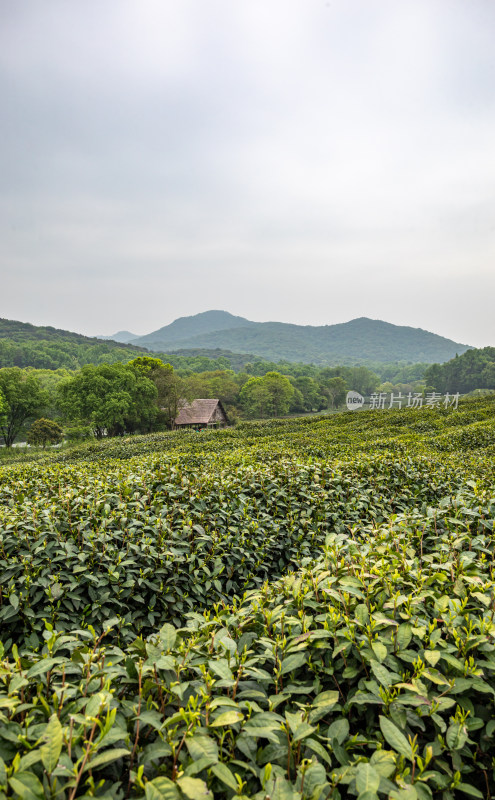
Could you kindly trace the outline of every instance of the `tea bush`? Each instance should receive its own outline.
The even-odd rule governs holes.
[[[82,626],[101,624],[117,616],[119,639],[130,640],[140,634],[149,635],[157,622],[172,621],[180,625],[186,612],[210,606],[213,602],[229,602],[233,597],[297,566],[302,558],[318,554],[328,533],[350,531],[354,526],[387,519],[390,514],[437,501],[458,484],[454,475],[439,467],[433,475],[429,461],[408,458],[361,460],[341,469],[325,464],[303,464],[287,458],[262,466],[243,463],[226,466],[221,459],[194,459],[194,467],[175,459],[164,463],[149,456],[133,459],[103,471],[95,464],[14,469],[15,482],[0,484],[2,534],[0,540],[0,617],[4,638],[11,637],[19,646],[27,636],[32,647],[39,642],[45,619],[58,628],[68,629],[75,617]]]
[[[494,400],[486,398],[462,405],[459,411],[371,412],[243,425],[230,431],[201,434],[167,434],[88,444],[42,458],[18,457],[18,462],[0,469],[0,798],[169,798],[244,798],[292,800],[482,798],[495,795],[495,577],[493,459]]]

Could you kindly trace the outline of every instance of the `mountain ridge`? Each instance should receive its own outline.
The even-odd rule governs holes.
[[[258,323],[220,311],[212,311],[189,317],[183,317],[145,337],[138,337],[128,342],[86,336],[50,326],[40,326],[0,318],[0,366],[29,366],[52,369],[61,367],[73,369],[87,363],[126,361],[140,354],[155,353],[166,360],[167,354],[207,358],[234,357],[238,363],[260,359],[272,362],[298,362],[324,366],[377,365],[381,363],[444,363],[472,348],[421,329],[360,317],[345,323],[322,326],[302,326],[288,323],[272,322]],[[156,342],[143,340],[157,338],[157,332],[162,339]]]
[[[150,333],[132,340],[132,345],[143,346],[153,351],[161,351],[195,349],[227,349],[241,353],[250,352],[271,360],[303,361],[316,364],[335,363],[337,358],[344,364],[347,358],[354,362],[358,359],[388,362],[399,361],[442,363],[472,348],[424,329],[398,325],[381,320],[359,317],[344,323],[316,326],[277,322],[255,322],[218,310],[179,318],[168,325]]]
[[[181,317],[155,331],[132,340],[142,342],[141,346],[150,347],[150,343],[161,340],[165,336],[170,343],[184,339],[184,332],[190,332],[185,338],[190,338],[191,320],[193,320],[195,335],[203,335],[241,327],[247,327],[258,324],[242,317],[233,315],[228,312],[217,310],[212,310],[189,316]]]

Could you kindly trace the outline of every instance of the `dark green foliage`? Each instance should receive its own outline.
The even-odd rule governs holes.
[[[91,426],[85,426],[82,425],[78,426],[71,426],[65,430],[65,434],[67,441],[72,442],[70,443],[81,442],[93,438],[94,436]]]
[[[328,394],[324,392],[321,384],[315,378],[308,376],[303,376],[295,378],[289,378],[297,393],[297,397],[292,397],[290,410],[311,412],[314,411],[319,411],[329,406],[334,404]],[[335,406],[341,404],[345,398],[345,391],[339,396],[339,402]],[[344,386],[345,381],[338,379]]]
[[[394,462],[394,475],[389,477],[390,464],[386,459],[375,464],[372,475],[366,461],[344,474],[330,467],[300,466],[291,460],[253,469],[252,465],[240,465],[234,470],[213,458],[172,461],[162,466],[152,457],[101,472],[97,464],[91,468],[55,467],[37,470],[17,468],[14,490],[7,483],[0,488],[0,502],[8,507],[9,526],[1,537],[0,618],[3,631],[20,641],[20,636],[41,635],[44,618],[64,630],[75,614],[86,625],[101,625],[103,620],[118,616],[124,640],[152,630],[157,620],[172,620],[179,624],[186,612],[228,600],[299,563],[302,558],[317,554],[331,530],[351,530],[354,525],[387,518],[390,513],[405,509],[413,502],[429,502],[444,495],[452,480],[447,473],[430,486],[426,465],[407,460]],[[21,590],[21,598],[15,608],[7,603],[9,596]],[[46,507],[58,508],[56,514],[45,512]]]
[[[49,402],[49,393],[42,389],[41,384],[35,376],[25,372],[18,368],[0,369],[0,390],[7,408],[3,407],[3,413],[0,417],[0,433],[7,448],[11,447],[22,428],[24,424],[40,412]]]
[[[347,384],[344,378],[340,376],[326,378],[323,382],[322,392],[328,399],[330,406],[336,408],[345,401],[347,390]],[[354,386],[354,382],[350,385]]]
[[[344,367],[323,368],[318,376],[324,387],[328,385],[328,381],[335,377],[340,377],[344,379],[347,388],[351,388],[356,391],[364,395],[368,395],[376,391],[379,384],[378,376],[372,371],[364,366]]]
[[[166,434],[84,444],[71,451],[0,468],[0,619],[5,652],[0,645],[0,798],[128,798],[296,800],[453,800],[494,796],[495,698],[494,399],[460,403],[459,409],[346,413],[333,417],[251,423],[211,434]]]
[[[5,423],[8,411],[8,405],[2,391],[0,389],[0,421]]]
[[[439,391],[443,392],[450,391],[469,392],[476,389],[488,389],[495,390],[495,347],[487,347],[479,349],[472,349],[444,364],[433,364],[425,372],[425,381]]]
[[[237,372],[242,372],[245,368],[246,364],[256,361],[258,357],[252,354],[240,353],[233,353],[232,351],[218,348],[214,349],[200,348],[193,349],[175,350],[171,350],[169,355],[167,355],[167,360],[175,367],[179,369],[187,369],[197,372],[222,369],[231,369]],[[275,368],[273,364],[265,371]]]
[[[393,384],[403,383],[407,384],[416,381],[422,380],[426,369],[429,365],[426,363],[421,363],[407,364],[403,362],[388,363],[368,363],[367,366],[379,375],[383,382],[390,382]]]
[[[243,797],[266,798],[266,794],[293,799],[408,797],[453,799],[459,794],[482,798],[495,789],[491,756],[495,731],[495,661],[492,572],[494,499],[490,493],[466,484],[458,493],[434,506],[392,517],[385,523],[362,526],[352,534],[329,534],[320,559],[260,591],[252,592],[233,607],[189,615],[187,627],[162,626],[147,643],[139,639],[125,651],[104,643],[114,635],[111,621],[104,642],[89,629],[64,636],[46,626],[43,654],[16,650],[1,664],[4,685],[3,724],[0,753],[8,769],[0,779],[14,791],[28,778],[48,797],[55,776],[60,787],[89,789],[87,762],[94,781],[103,781],[105,796],[117,798],[121,789],[136,797],[231,797],[239,775]]]
[[[105,433],[112,436],[135,431],[151,430],[153,422],[158,412],[156,401],[158,393],[153,382],[130,366],[119,364],[93,366],[88,364],[72,377],[65,380],[58,385],[59,405],[68,420],[91,426],[95,436],[100,439]]]
[[[239,398],[246,416],[259,418],[283,416],[288,413],[291,402],[294,396],[294,388],[288,378],[275,372],[269,372],[262,377],[252,377],[243,385]]]
[[[163,423],[168,428],[172,427],[179,410],[180,405],[186,394],[186,388],[183,380],[177,374],[169,363],[164,363],[159,359],[148,356],[140,356],[127,363],[127,367],[132,368],[139,376],[143,376],[152,382],[156,389],[156,396],[155,401],[157,412],[156,416],[159,422]]]
[[[127,361],[139,354],[145,352],[144,348],[127,345],[123,346],[119,343],[91,338],[75,333],[50,327],[41,327],[15,321],[0,319],[0,367],[33,367],[41,369],[76,369],[88,363],[111,363]]]

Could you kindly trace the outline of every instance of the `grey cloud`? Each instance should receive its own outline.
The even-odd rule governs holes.
[[[482,0],[382,0],[307,0],[239,0],[180,0],[91,0],[81,4],[28,2],[3,5],[0,15],[0,108],[1,315],[95,333],[127,328],[145,333],[183,315],[218,306],[254,319],[280,319],[309,324],[331,323],[363,315],[424,327],[473,344],[494,343],[492,315],[480,313],[494,292],[495,60],[492,44],[495,6]]]

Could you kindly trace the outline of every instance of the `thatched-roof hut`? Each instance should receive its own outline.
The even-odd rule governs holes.
[[[188,404],[184,405],[180,410],[178,415],[175,420],[174,427],[179,428],[213,428],[224,427],[230,424],[226,413],[220,400],[216,399],[197,399]]]

